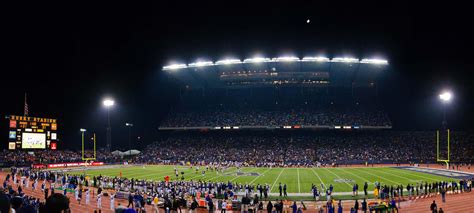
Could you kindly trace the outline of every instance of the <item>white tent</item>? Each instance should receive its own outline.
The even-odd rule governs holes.
[[[136,155],[140,153],[140,151],[136,150],[131,150],[120,152],[122,151],[116,150],[111,153],[114,155],[119,156],[123,156]]]
[[[132,149],[132,150],[125,151],[124,150],[123,155],[128,155],[126,156],[131,155],[136,155],[140,154],[140,151]]]

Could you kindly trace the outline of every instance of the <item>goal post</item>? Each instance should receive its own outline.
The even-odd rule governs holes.
[[[92,161],[96,160],[96,135],[94,132],[93,139],[93,157],[85,157],[84,139],[84,134],[82,137],[82,160],[86,162],[87,164],[87,161]]]
[[[443,157],[445,158],[440,158],[440,130],[437,130],[436,132],[436,136],[437,148],[436,146],[437,152],[436,156],[437,158],[437,162],[444,162],[446,165],[446,169],[449,169],[450,155],[450,130],[448,129],[446,130],[447,136],[447,156]]]

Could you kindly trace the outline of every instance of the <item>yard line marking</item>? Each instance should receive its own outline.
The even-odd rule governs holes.
[[[195,175],[188,179],[188,178],[185,179],[190,180],[194,180],[192,179],[197,178],[200,179],[197,177],[201,176],[201,178],[202,176],[204,180],[204,178],[206,175],[206,174],[203,176],[202,175],[202,171],[198,171],[197,173],[199,174]],[[193,172],[192,170],[191,172]]]
[[[232,181],[240,177],[243,177],[241,176],[237,176],[232,179],[229,181]],[[248,171],[249,172],[253,171],[257,169],[257,167],[254,168]]]
[[[269,169],[264,172],[260,175],[253,179],[249,184],[251,184],[255,181],[260,177],[264,175],[262,174],[264,174],[271,170],[271,166]]]
[[[220,177],[224,176],[224,173],[220,173],[220,174],[210,178],[204,181],[209,181]],[[231,168],[233,169],[229,169],[232,170],[236,170],[236,168]]]
[[[149,178],[147,177],[151,177],[155,176],[158,177],[158,175],[169,175],[171,177],[175,175],[174,171],[166,171],[152,172],[149,170],[143,175],[139,175],[142,173],[134,174],[135,178],[140,179],[144,179],[142,180]],[[151,174],[146,174],[150,172],[151,172]],[[156,179],[159,180],[159,179],[160,178]]]
[[[320,181],[320,184],[321,182],[326,189],[326,185],[325,184],[320,177],[314,170],[314,168],[311,168],[311,171],[313,171],[313,173],[317,176]]]
[[[300,180],[299,168],[297,168],[298,182],[298,187],[299,193],[301,193]]]
[[[393,181],[377,175],[375,174],[366,172],[362,170],[360,170],[360,171],[370,175],[376,176],[380,178],[381,179],[383,179],[396,184],[399,185],[403,185],[401,183]]]
[[[397,169],[399,170],[395,170],[395,171],[405,174],[412,176],[416,176],[416,177],[429,179],[435,181],[441,181],[438,179],[436,179],[429,177],[420,176],[415,173],[402,170],[403,169]]]
[[[331,169],[323,168],[326,170],[331,173],[337,177],[342,180],[344,178],[342,178],[338,175],[331,171],[329,170]],[[346,182],[343,182],[346,184],[352,189],[353,186]]]
[[[369,183],[372,182],[354,173],[347,171],[346,169],[338,168],[338,170],[340,170],[350,174],[359,178],[360,179],[364,180],[364,181]]]
[[[397,177],[412,181],[414,179],[410,179],[402,176],[397,175],[393,173],[383,172],[385,171],[378,170],[378,172],[379,172],[391,175],[397,176]]]
[[[284,168],[283,168],[277,177],[272,185],[272,186],[270,190],[270,192],[271,192],[276,183],[284,170],[286,169]]]

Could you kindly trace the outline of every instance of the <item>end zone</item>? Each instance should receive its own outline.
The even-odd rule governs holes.
[[[453,171],[445,169],[427,168],[408,166],[402,166],[398,167],[393,167],[395,168],[407,170],[424,173],[452,178],[461,179],[469,179],[474,178],[474,173],[465,172],[459,171]]]

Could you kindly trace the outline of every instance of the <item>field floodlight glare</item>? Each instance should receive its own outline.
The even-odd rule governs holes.
[[[439,96],[440,100],[446,103],[447,103],[448,101],[449,103],[452,98],[452,93],[448,91],[446,91],[442,92]]]
[[[180,69],[187,68],[187,65],[185,64],[170,64],[172,65],[165,66],[164,65],[163,70],[175,70]]]
[[[212,66],[215,64],[211,61],[199,61],[197,62],[188,64],[188,67],[201,67],[208,66]]]
[[[326,57],[305,57],[300,61],[307,62],[330,62],[330,59]]]
[[[108,98],[103,101],[103,105],[108,108],[109,107],[113,106],[114,104],[114,100]]]
[[[128,126],[133,127],[133,124],[131,123],[127,123],[124,125]]]
[[[254,58],[249,58],[244,60],[243,62],[246,63],[258,63],[265,62],[269,62],[273,61],[269,58],[256,57]]]
[[[341,57],[338,57],[334,58],[330,61],[332,62],[336,62],[351,63],[358,63],[359,61],[359,59],[357,58],[353,58]]]
[[[88,130],[81,128],[80,131],[82,132],[86,132]]]
[[[379,59],[363,59],[359,62],[361,63],[372,64],[387,65],[388,65],[388,61],[387,60]]]
[[[291,56],[284,56],[282,57],[274,58],[271,60],[278,62],[289,62],[297,61],[301,60],[297,57]]]
[[[243,63],[238,59],[227,59],[223,60],[220,60],[215,62],[216,65],[223,65],[238,64]]]

